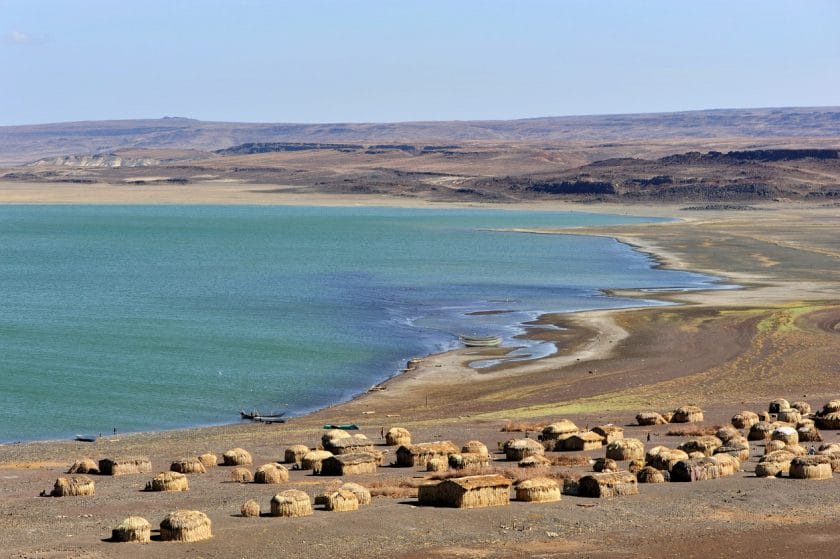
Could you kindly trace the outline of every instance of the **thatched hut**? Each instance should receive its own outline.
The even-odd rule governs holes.
[[[644,443],[641,440],[633,438],[627,438],[614,441],[608,444],[606,448],[606,457],[615,460],[630,460],[643,459],[645,455]]]
[[[582,476],[578,482],[578,494],[583,497],[602,498],[631,495],[638,494],[638,486],[636,476],[628,472],[612,472],[608,473],[598,473]]]
[[[669,423],[678,423],[701,422],[704,420],[704,415],[702,409],[695,405],[687,405],[678,408],[674,411]]]
[[[715,436],[708,435],[704,436],[694,437],[685,441],[676,448],[690,454],[694,452],[698,452],[705,456],[711,456],[714,454],[714,450],[724,445],[721,440]]]
[[[724,425],[716,430],[715,435],[724,444],[733,439],[742,437],[741,431],[730,425]]]
[[[122,458],[118,459],[106,458],[99,460],[99,471],[101,475],[110,475],[114,476],[131,474],[150,473],[152,468],[150,460],[145,457],[131,457],[127,458]]]
[[[791,408],[786,408],[784,409],[780,409],[777,415],[777,421],[787,423],[796,423],[801,419],[801,415],[799,411],[795,409]]]
[[[449,455],[459,453],[458,449],[451,441],[434,441],[436,442],[418,443],[406,446],[400,446],[396,452],[397,458],[396,466],[401,467],[414,467],[425,468],[428,461],[433,458],[440,457],[447,459]]]
[[[618,465],[614,459],[608,458],[596,458],[593,464],[593,470],[596,472],[615,472],[619,471]]]
[[[318,473],[321,469],[323,461],[324,460],[333,456],[331,452],[320,450],[312,450],[305,454],[301,459],[301,463],[300,468],[303,470],[313,470],[313,473]]]
[[[661,471],[651,466],[645,466],[636,473],[637,481],[640,483],[665,483],[665,478]]]
[[[691,482],[716,479],[720,476],[720,470],[718,461],[712,458],[702,457],[704,458],[683,460],[676,462],[672,467],[670,471],[670,480],[674,482]]]
[[[254,472],[254,483],[263,484],[277,484],[287,482],[289,479],[289,474],[287,469],[282,465],[275,463],[269,463],[261,466]]]
[[[151,525],[146,519],[138,516],[129,516],[112,529],[111,541],[116,542],[150,543]]]
[[[794,458],[791,462],[789,470],[789,477],[799,479],[829,479],[833,477],[831,460],[828,456],[820,455],[813,455]]]
[[[487,446],[480,441],[476,440],[472,440],[465,442],[461,449],[461,454],[478,454],[486,456],[489,456],[489,452]]]
[[[555,502],[561,500],[561,491],[557,482],[550,478],[533,478],[519,482],[515,486],[516,501],[531,502]]]
[[[375,449],[372,441],[362,434],[356,434],[347,437],[343,437],[335,439],[330,439],[329,443],[323,445],[325,450],[331,452],[335,455],[347,454],[366,453],[372,453]]]
[[[518,462],[518,468],[545,468],[551,466],[552,462],[544,456],[536,455],[524,458]]]
[[[244,467],[237,467],[231,470],[230,477],[231,481],[241,483],[249,483],[253,481],[253,475],[249,469]]]
[[[89,458],[84,458],[74,462],[67,471],[68,474],[90,474],[95,475],[99,474],[98,463]]]
[[[646,452],[645,456],[645,460],[648,465],[660,470],[669,470],[678,462],[689,458],[687,453],[677,449],[672,449],[662,446],[656,446]]]
[[[546,450],[563,450],[564,442],[571,436],[580,432],[578,427],[571,421],[567,419],[562,420],[552,423],[544,427],[538,438],[542,443]]]
[[[832,430],[836,430],[840,429],[840,412],[831,412],[829,413],[825,413],[821,415],[816,415],[814,419],[817,426],[822,429]]]
[[[773,430],[780,425],[775,423],[764,421],[760,421],[751,426],[747,438],[752,441],[770,440]]]
[[[644,459],[635,459],[629,461],[627,467],[627,471],[635,474],[639,471],[646,466]]]
[[[389,429],[385,435],[386,443],[389,446],[409,446],[411,443],[411,434],[407,429],[400,427],[394,427]]]
[[[350,433],[344,430],[340,429],[329,429],[322,435],[321,439],[322,447],[325,449],[333,443],[333,441],[343,438],[351,437]]]
[[[215,454],[211,453],[204,453],[198,457],[199,460],[205,468],[215,467],[218,463],[218,458]]]
[[[591,431],[601,436],[604,444],[608,444],[624,438],[624,428],[620,426],[612,424],[603,425],[594,427]]]
[[[771,400],[768,407],[768,412],[771,414],[778,414],[781,409],[790,409],[790,403],[786,399],[782,398],[776,398],[778,399]]]
[[[771,434],[771,440],[776,440],[784,442],[787,445],[796,445],[799,441],[796,429],[789,427],[776,427]]]
[[[224,466],[244,466],[252,464],[252,456],[248,451],[237,447],[224,452],[222,456]]]
[[[755,468],[755,475],[758,477],[768,477],[779,476],[789,472],[792,460],[796,457],[794,454],[785,450],[778,450],[764,455],[759,461]]]
[[[750,449],[748,445],[744,446],[737,444],[725,444],[725,445],[717,448],[714,452],[715,458],[719,455],[724,454],[734,457],[743,462],[749,459],[750,455]],[[746,438],[742,440],[746,443]],[[732,442],[738,440],[733,440]]]
[[[449,468],[449,464],[448,460],[440,457],[436,457],[429,460],[426,465],[426,472],[446,472]],[[450,455],[449,459],[450,458],[456,455]]]
[[[720,454],[712,457],[712,459],[716,461],[718,465],[718,470],[720,477],[725,477],[733,475],[741,469],[741,462],[737,457],[727,454]]]
[[[359,509],[359,502],[357,496],[352,491],[344,490],[337,490],[327,494],[326,497],[325,510],[330,511],[341,512],[354,511]]]
[[[545,451],[543,445],[539,442],[532,439],[526,438],[524,439],[515,439],[507,442],[504,446],[504,451],[506,456],[506,460],[511,461],[518,461],[530,456],[542,456]]]
[[[840,471],[840,444],[833,443],[830,445],[821,445],[820,450],[817,451],[817,455],[826,456],[830,459],[832,471],[836,472]]]
[[[286,448],[284,452],[284,463],[288,464],[292,464],[293,469],[300,467],[303,458],[310,450],[307,446],[300,444],[292,445]]]
[[[208,539],[212,537],[211,522],[205,513],[199,511],[183,510],[177,510],[168,514],[160,524],[160,537],[162,541],[194,542]]]
[[[823,406],[822,411],[823,414],[840,412],[840,399],[836,399],[830,401]]]
[[[493,474],[446,479],[436,484],[420,485],[418,493],[418,497],[420,505],[461,508],[475,508],[504,505],[509,503],[511,482],[504,476]]]
[[[311,516],[313,513],[311,501],[309,495],[301,490],[293,489],[288,489],[277,494],[270,500],[270,512],[271,516],[282,517],[298,517]]]
[[[641,412],[635,416],[636,422],[641,426],[645,426],[662,425],[668,423],[661,413],[651,411],[644,411],[646,412]]]
[[[330,456],[322,461],[319,471],[313,472],[319,475],[332,476],[338,476],[376,473],[378,457],[370,453],[355,453]]]
[[[361,506],[370,504],[372,499],[370,491],[362,485],[356,483],[348,482],[341,485],[340,490],[350,491],[356,495],[358,501]]]
[[[574,451],[585,451],[598,449],[603,446],[603,438],[596,433],[590,431],[573,435],[566,441],[564,448],[565,450]]]
[[[190,473],[202,474],[206,472],[206,468],[199,458],[195,457],[183,458],[172,462],[170,466],[171,471],[185,474]]]
[[[487,467],[490,463],[490,458],[489,454],[471,453],[462,453],[449,455],[448,462],[449,467],[455,469],[478,468]]]
[[[87,476],[83,475],[75,475],[67,477],[59,477],[56,481],[50,495],[54,497],[79,496],[90,496],[95,495],[95,484],[93,480]]]
[[[260,504],[255,500],[251,499],[242,504],[240,509],[240,513],[242,517],[259,517],[261,512]]]
[[[161,491],[172,491],[176,492],[189,490],[189,486],[187,478],[184,474],[172,471],[167,471],[159,474],[146,483],[144,490],[152,492]]]
[[[798,436],[798,440],[801,442],[819,442],[824,441],[820,431],[816,427],[813,420],[808,419],[806,420],[802,420],[797,423],[796,428]]]
[[[759,422],[759,416],[755,412],[749,411],[743,411],[734,415],[731,420],[733,426],[738,429],[746,429]]]

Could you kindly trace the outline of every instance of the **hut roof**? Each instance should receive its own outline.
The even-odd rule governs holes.
[[[451,484],[455,485],[466,491],[480,488],[493,487],[511,487],[511,481],[507,478],[501,475],[495,474],[488,474],[484,475],[479,475],[456,478],[452,478],[442,481],[439,485]]]
[[[455,454],[460,453],[458,449],[451,441],[432,441],[434,442],[418,443],[406,446],[401,446],[398,451],[408,452],[411,454],[416,455],[428,453],[451,454]]]
[[[344,465],[351,465],[374,462],[378,462],[378,457],[371,453],[348,453],[350,454],[345,454],[327,457],[324,461],[336,461]]]
[[[575,433],[579,431],[579,429],[570,419],[562,419],[544,427],[542,431],[543,435],[560,435],[564,434]]]
[[[602,442],[604,438],[600,435],[591,431],[582,433],[576,434],[571,437],[572,439],[576,439],[587,442]]]

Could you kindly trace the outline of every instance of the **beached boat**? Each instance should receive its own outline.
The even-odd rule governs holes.
[[[464,345],[468,347],[493,347],[501,344],[502,340],[499,336],[487,336],[465,335],[460,335],[459,338]]]
[[[253,421],[276,422],[280,422],[285,421],[281,419],[285,414],[285,412],[262,414],[258,410],[254,410],[250,412],[246,412],[241,410],[240,413],[242,419],[248,419]]]
[[[327,424],[323,426],[323,429],[332,429],[353,430],[359,430],[359,425],[352,423],[347,424]]]
[[[85,434],[85,435],[80,434],[75,436],[74,440],[76,441],[85,442],[96,442],[96,441],[98,437],[99,436],[91,434],[89,435]]]

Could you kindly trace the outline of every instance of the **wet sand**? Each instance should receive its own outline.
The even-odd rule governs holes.
[[[418,508],[410,497],[376,497],[371,507],[345,514],[320,512],[304,519],[238,518],[239,506],[248,498],[257,498],[265,508],[278,487],[227,483],[225,467],[191,478],[192,490],[179,494],[149,494],[139,491],[150,476],[98,477],[95,498],[37,498],[75,458],[136,454],[152,457],[154,472],[165,470],[174,458],[241,446],[255,454],[255,465],[279,459],[288,443],[317,444],[322,424],[355,422],[378,443],[380,429],[398,425],[411,429],[415,440],[483,440],[490,448],[513,435],[500,430],[509,422],[541,423],[567,416],[580,426],[608,422],[626,425],[626,435],[644,438],[651,430],[655,444],[677,445],[679,438],[665,436],[668,426],[650,428],[630,427],[636,412],[646,409],[667,410],[691,402],[705,407],[708,425],[721,424],[740,409],[764,410],[770,398],[806,399],[816,408],[840,393],[836,380],[840,350],[840,251],[835,236],[840,227],[840,209],[833,207],[777,207],[749,212],[682,212],[675,208],[623,208],[619,211],[682,218],[680,222],[552,232],[610,235],[654,254],[663,265],[714,273],[742,285],[744,289],[655,294],[681,306],[591,312],[542,317],[568,330],[541,330],[537,335],[558,336],[562,351],[546,359],[477,371],[468,367],[470,361],[494,354],[495,350],[463,349],[425,358],[418,367],[385,383],[384,389],[281,425],[239,424],[219,427],[105,437],[94,443],[63,441],[0,446],[0,488],[5,498],[0,527],[3,555],[33,557],[80,557],[267,556],[316,552],[337,557],[403,556],[408,557],[626,556],[631,557],[705,556],[761,550],[769,557],[801,553],[826,553],[838,544],[828,527],[840,506],[824,496],[840,490],[840,479],[817,482],[753,478],[751,462],[732,478],[697,483],[643,486],[638,496],[598,501],[565,496],[558,504],[513,503],[506,507],[466,511]],[[204,510],[213,518],[215,537],[208,542],[180,545],[155,542],[144,547],[103,542],[115,524],[130,514],[142,514],[156,527],[167,511],[182,507]],[[379,473],[359,477],[360,483],[394,485],[426,475],[413,469],[380,468]],[[294,471],[288,487],[302,488],[313,495],[336,482]],[[516,470],[515,465],[494,460],[495,468]],[[587,205],[585,211],[610,211],[616,208]],[[769,544],[768,533],[777,534],[784,543]],[[840,438],[830,431],[823,434],[830,443]]]

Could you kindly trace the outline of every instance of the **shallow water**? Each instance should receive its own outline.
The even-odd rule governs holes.
[[[493,228],[587,225],[649,221],[631,217],[570,213],[369,208],[164,206],[0,206],[0,405],[4,411],[0,442],[70,437],[77,433],[152,430],[236,421],[239,409],[284,410],[293,416],[347,398],[394,374],[408,358],[456,347],[458,333],[497,334],[510,343],[524,323],[546,312],[639,305],[639,301],[603,296],[602,288],[698,288],[715,280],[705,275],[657,269],[649,257],[609,238],[520,234],[487,230]],[[544,345],[524,350],[535,354],[553,351]],[[470,314],[481,311],[511,311],[497,314]]]

